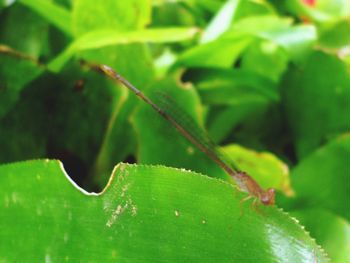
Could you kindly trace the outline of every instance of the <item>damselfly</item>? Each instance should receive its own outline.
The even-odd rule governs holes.
[[[121,83],[127,88],[149,105],[176,128],[185,138],[215,162],[228,174],[233,178],[241,191],[248,193],[248,196],[242,199],[241,203],[251,198],[255,198],[255,200],[260,200],[261,203],[265,205],[274,205],[275,193],[274,188],[270,188],[265,191],[259,185],[251,176],[246,173],[239,170],[216,146],[203,130],[182,110],[174,104],[163,95],[164,98],[161,103],[157,103],[138,89],[127,80],[107,65],[100,65],[85,63],[90,67],[103,73],[112,79]]]

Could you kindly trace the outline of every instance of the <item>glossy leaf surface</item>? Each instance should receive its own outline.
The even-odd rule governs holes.
[[[18,259],[18,255],[32,261],[48,260],[55,261],[62,259],[66,260],[95,262],[116,260],[120,262],[173,261],[180,258],[184,261],[193,261],[210,262],[217,260],[224,262],[241,261],[254,263],[258,258],[260,262],[285,261],[309,262],[313,260],[320,262],[327,261],[320,250],[299,225],[287,215],[274,207],[261,207],[259,212],[250,209],[247,203],[244,207],[244,216],[240,215],[239,203],[242,196],[229,184],[187,171],[163,167],[141,166],[121,164],[116,167],[110,180],[103,192],[97,195],[85,192],[73,185],[64,171],[61,162],[48,160],[26,162],[0,166],[0,182],[8,186],[0,194],[2,210],[7,212],[0,214],[0,224],[8,226],[1,231],[1,239],[12,240],[3,244],[0,249],[1,259],[5,261],[13,261]],[[35,248],[36,253],[30,253]]]

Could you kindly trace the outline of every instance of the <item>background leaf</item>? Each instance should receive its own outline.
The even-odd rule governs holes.
[[[143,28],[150,22],[151,9],[150,0],[144,0],[118,1],[108,0],[104,1],[103,5],[96,5],[96,3],[90,0],[79,0],[74,2],[72,16],[73,14],[73,28],[75,36],[81,36],[87,32],[102,29],[113,29],[120,31]]]
[[[10,109],[14,106],[18,99],[21,91],[29,83],[41,74],[43,70],[40,66],[33,61],[20,59],[8,56],[6,57],[4,56],[0,65],[0,76],[1,80],[0,89],[0,119],[7,114]],[[19,79],[19,74],[21,76]]]
[[[299,157],[304,157],[323,143],[327,142],[331,138],[346,131],[350,128],[350,124],[348,120],[350,100],[349,76],[346,67],[342,61],[332,55],[316,52],[309,59],[305,66],[300,69],[293,68],[287,73],[283,82],[281,85],[282,89],[284,102],[290,126],[293,132],[296,143],[297,152]]]
[[[210,41],[217,38],[219,36],[229,28],[236,12],[237,8],[237,7],[240,3],[240,0],[228,0],[221,8],[217,13],[215,17],[211,20],[204,32],[201,39],[201,43],[209,42]]]
[[[316,207],[328,209],[348,219],[350,218],[350,214],[348,209],[343,209],[347,207],[348,203],[349,184],[347,184],[348,176],[347,162],[350,151],[350,138],[348,134],[341,136],[310,155],[301,162],[296,168],[292,170],[293,185],[299,202],[303,202],[298,207]]]
[[[152,42],[174,42],[179,41],[193,37],[196,32],[195,28],[168,28],[164,29],[153,29],[124,32],[126,33],[114,30],[103,30],[91,31],[79,38],[74,42],[48,65],[51,70],[56,72],[61,70],[65,63],[77,52],[92,49],[96,49],[108,46],[120,44]]]
[[[21,3],[30,8],[34,11],[41,15],[51,23],[57,27],[68,35],[72,35],[71,28],[71,14],[67,10],[56,4],[48,2],[50,1],[40,0],[34,0],[36,1],[30,0],[20,0]]]

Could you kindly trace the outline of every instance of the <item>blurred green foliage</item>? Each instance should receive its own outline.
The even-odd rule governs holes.
[[[350,170],[347,165],[350,154],[348,133],[350,129],[350,81],[349,74],[350,52],[350,2],[346,0],[293,0],[289,1],[257,0],[130,0],[126,1],[56,0],[0,1],[0,164],[40,158],[61,159],[69,176],[87,190],[101,191],[106,186],[114,166],[120,162],[139,162],[143,164],[160,164],[193,170],[209,176],[232,182],[213,162],[191,145],[155,112],[127,90],[81,64],[81,60],[110,65],[146,94],[161,90],[167,93],[230,154],[240,169],[247,171],[265,188],[274,186],[278,191],[277,204],[297,217],[334,262],[350,262],[350,242],[347,237],[350,217],[348,210]],[[35,177],[35,173],[23,164],[1,165],[1,186],[15,193],[20,181],[15,177],[21,174]],[[313,249],[320,262],[324,260],[321,252],[305,234],[301,242],[309,249]],[[253,238],[240,237],[242,242],[255,254],[247,262],[256,260],[261,252],[253,249]],[[286,235],[294,236],[294,227],[282,223],[275,226]],[[33,192],[33,201],[38,187],[26,177],[27,188],[17,191]],[[276,208],[266,211],[273,223],[280,217]],[[203,209],[207,201],[201,196],[193,209]],[[54,190],[67,191],[66,202],[77,202],[70,190]],[[284,260],[275,255],[264,257],[264,262]],[[239,215],[236,209],[219,220],[234,220],[231,215]],[[167,183],[176,184],[176,177],[163,170],[169,177]],[[50,169],[42,173],[60,177],[61,173]],[[268,249],[272,250],[276,243],[271,234]],[[141,182],[138,191],[147,199],[145,191]],[[310,254],[297,259],[309,263]],[[244,222],[248,225],[256,222],[253,216]],[[195,191],[203,182],[199,180],[191,190]],[[184,195],[192,188],[184,183]],[[0,235],[12,232],[10,227],[6,231],[0,230]],[[172,249],[163,247],[163,256]],[[207,203],[215,203],[211,193]],[[168,208],[155,205],[155,211]],[[254,229],[260,234],[262,224]],[[43,196],[50,194],[51,190],[42,192]],[[0,208],[7,209],[5,200]],[[182,227],[191,227],[185,221]],[[13,220],[11,213],[6,220]],[[205,233],[198,230],[196,236]],[[0,229],[5,227],[0,220]],[[268,244],[266,237],[261,242]],[[154,181],[151,175],[149,185]],[[58,224],[64,219],[57,219]]]

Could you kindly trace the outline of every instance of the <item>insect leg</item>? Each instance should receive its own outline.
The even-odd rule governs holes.
[[[240,208],[240,216],[241,218],[244,214],[243,209],[243,203],[247,201],[253,197],[254,196],[249,195],[245,197],[240,201],[240,206],[239,204]]]

